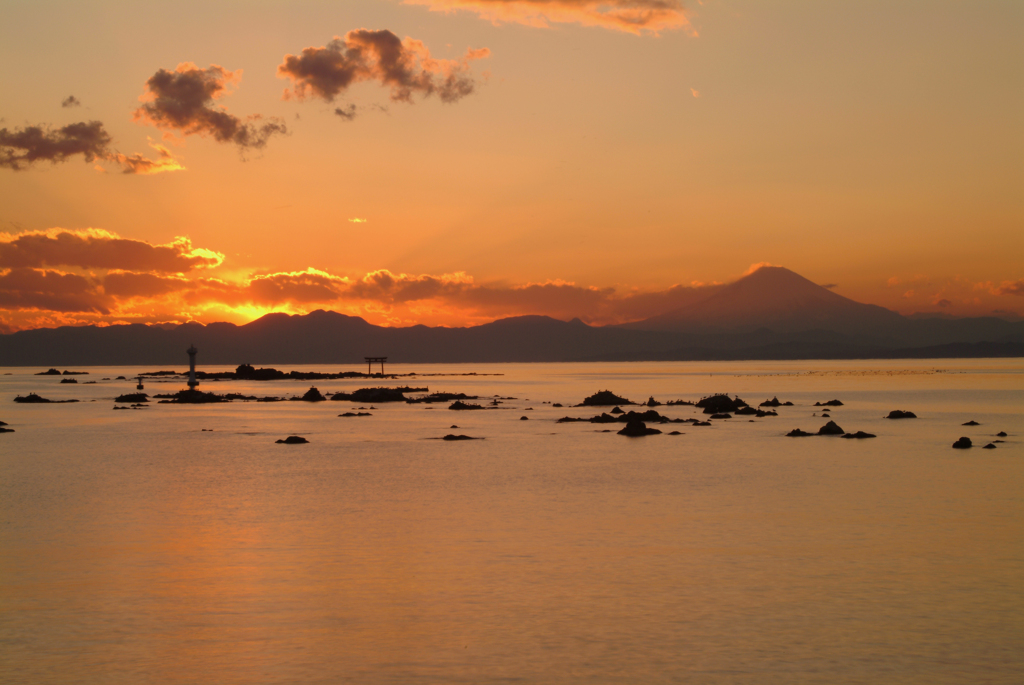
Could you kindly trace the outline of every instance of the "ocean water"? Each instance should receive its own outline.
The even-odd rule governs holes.
[[[1022,683],[1024,667],[1024,360],[924,360],[920,361],[453,365],[389,365],[388,372],[423,374],[396,383],[509,399],[490,411],[458,412],[436,405],[379,404],[364,418],[337,417],[366,404],[282,402],[193,406],[157,405],[138,411],[112,411],[114,396],[134,390],[134,381],[100,381],[153,368],[89,368],[76,386],[20,368],[0,369],[0,418],[16,431],[0,435],[0,683]],[[569,406],[604,388],[637,401],[695,400],[717,391],[736,394],[755,405],[773,396],[796,403],[773,417],[658,426],[684,434],[628,438],[591,423],[556,424],[556,418],[599,413]],[[793,427],[815,432],[825,421],[814,401],[844,401],[830,416],[844,429],[878,434],[871,440],[783,437]],[[310,382],[204,382],[205,391],[285,396],[304,393]],[[11,400],[29,392],[80,403],[24,406]],[[313,383],[325,393],[383,383],[348,380]],[[658,407],[671,418],[698,416],[691,406]],[[183,384],[146,381],[146,392],[174,392]],[[883,420],[893,408],[916,412],[917,420]],[[464,443],[436,440],[449,432],[485,438]],[[309,439],[306,445],[274,444],[292,433]],[[1010,434],[993,450],[980,449],[1001,430]],[[973,438],[970,451],[950,448],[960,435]],[[308,367],[322,372],[361,368]]]

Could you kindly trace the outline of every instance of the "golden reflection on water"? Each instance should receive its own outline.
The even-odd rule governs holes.
[[[0,476],[0,681],[13,683],[494,682],[973,682],[1021,682],[1024,648],[1024,451],[1018,436],[993,451],[958,453],[947,445],[962,433],[965,412],[985,419],[975,435],[1024,431],[1018,370],[884,380],[873,375],[790,379],[752,375],[731,381],[749,401],[778,394],[799,403],[778,419],[683,429],[686,435],[633,440],[594,431],[590,424],[554,424],[557,416],[584,411],[540,405],[537,398],[567,402],[595,383],[640,397],[681,395],[708,381],[633,365],[629,376],[601,375],[601,365],[519,366],[512,378],[479,380],[481,387],[531,400],[531,422],[518,422],[523,407],[452,418],[453,412],[404,405],[377,408],[373,423],[344,423],[336,406],[233,405],[206,409],[156,407],[145,412],[110,412],[108,401],[17,412],[17,451],[3,452]],[[833,412],[844,427],[879,433],[875,441],[780,438],[793,425],[812,427],[813,402],[841,394],[848,405]],[[452,421],[487,440],[452,444],[423,439],[445,433]],[[882,408],[918,410],[918,422],[884,422]],[[279,446],[272,440],[294,431],[310,437],[309,446]],[[687,417],[692,410],[682,406],[663,413]]]

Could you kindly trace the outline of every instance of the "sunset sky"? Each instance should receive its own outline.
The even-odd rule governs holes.
[[[0,331],[78,323],[249,321],[266,313],[331,309],[383,324],[469,325],[524,313],[603,324],[641,319],[674,308],[689,288],[735,280],[759,263],[784,266],[842,295],[904,312],[1024,315],[1024,2],[885,2],[605,0],[215,0],[141,3],[127,0],[5,0],[0,15]]]

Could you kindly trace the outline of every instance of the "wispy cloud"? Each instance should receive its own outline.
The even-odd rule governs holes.
[[[414,94],[424,97],[436,95],[444,102],[455,102],[475,91],[476,82],[469,72],[471,61],[487,57],[490,53],[488,49],[469,50],[458,60],[434,59],[423,42],[410,38],[401,39],[389,30],[358,29],[349,32],[343,37],[336,37],[325,46],[304,48],[299,55],[287,54],[277,70],[278,76],[292,80],[293,88],[285,90],[285,99],[302,100],[312,96],[330,103],[354,84],[365,81],[376,81],[390,89],[390,96],[393,101],[411,102]],[[334,113],[351,120],[355,109],[339,109]]]
[[[74,95],[70,95],[62,101],[62,107],[65,108],[77,107],[81,105],[81,102]]]
[[[201,70],[194,63],[180,63],[174,71],[161,69],[146,81],[146,92],[139,99],[145,103],[134,111],[134,119],[138,122],[154,126],[168,134],[212,136],[217,142],[232,143],[244,149],[258,149],[264,147],[272,136],[289,132],[282,119],[274,117],[264,118],[260,115],[252,115],[243,120],[216,105],[215,101],[228,93],[229,86],[236,86],[241,78],[242,70],[229,71],[216,64]]]
[[[405,0],[406,4],[424,5],[435,11],[447,12],[460,11],[470,11],[494,23],[511,22],[540,27],[547,27],[553,23],[573,23],[638,34],[650,33],[655,34],[667,30],[684,29],[696,36],[681,0]]]

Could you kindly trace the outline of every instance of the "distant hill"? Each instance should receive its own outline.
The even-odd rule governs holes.
[[[148,365],[185,366],[188,345],[196,344],[203,364],[360,364],[365,356],[386,356],[395,363],[443,363],[841,358],[891,358],[1024,356],[1024,323],[991,318],[960,319],[904,317],[885,308],[859,303],[829,291],[782,267],[765,267],[731,284],[714,289],[703,299],[666,314],[622,326],[591,327],[576,319],[565,322],[542,316],[520,316],[468,328],[424,327],[386,328],[373,325],[360,318],[319,310],[306,315],[271,314],[245,325],[189,323],[170,328],[137,324],[103,327],[88,326],[28,330],[0,336],[0,366]]]

